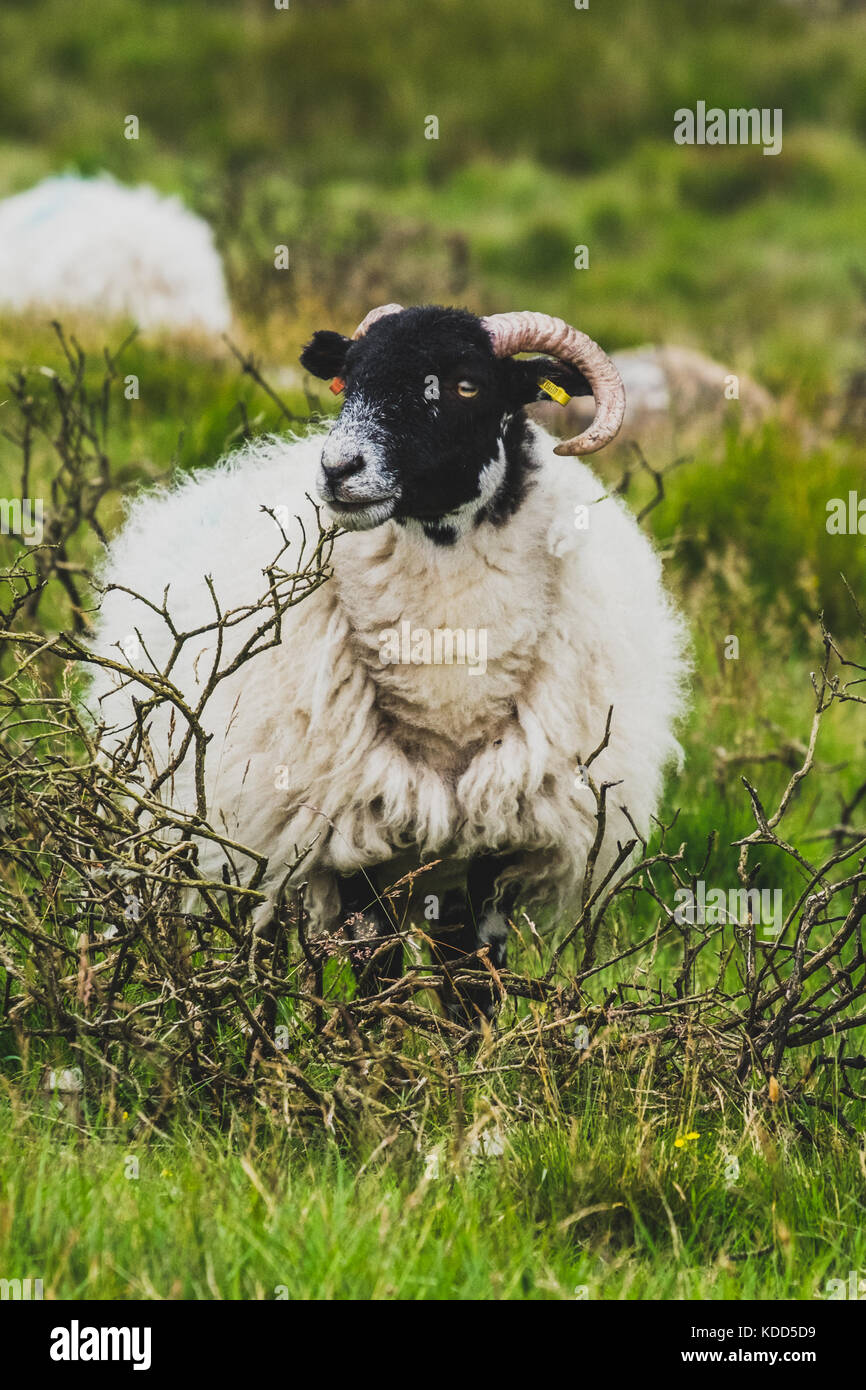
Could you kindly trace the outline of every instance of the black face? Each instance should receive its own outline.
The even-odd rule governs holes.
[[[590,394],[586,380],[575,368],[547,359],[497,359],[479,319],[464,311],[434,307],[411,308],[379,320],[358,343],[329,330],[316,333],[301,355],[302,366],[321,379],[340,378],[346,383],[344,407],[323,447],[318,492],[337,520],[348,529],[365,529],[390,519],[420,521],[428,531],[452,539],[486,507],[494,511],[504,492],[514,494],[529,464],[522,451],[525,429],[522,408],[531,401],[547,398],[538,386],[546,377],[571,395]]]

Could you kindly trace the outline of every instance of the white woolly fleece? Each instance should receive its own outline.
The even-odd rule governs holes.
[[[680,752],[674,734],[687,667],[684,630],[662,587],[659,560],[624,503],[609,496],[583,462],[554,456],[554,440],[532,425],[532,447],[538,469],[525,501],[508,523],[471,528],[453,547],[436,547],[419,529],[388,522],[376,529],[341,534],[335,541],[333,578],[285,614],[281,645],[255,658],[219,687],[206,707],[208,811],[211,823],[270,859],[265,887],[273,893],[300,849],[311,848],[297,876],[307,882],[317,927],[331,929],[337,905],[335,874],[374,867],[410,846],[459,866],[483,851],[520,851],[514,871],[529,902],[577,907],[588,850],[595,834],[595,803],[577,768],[602,739],[609,705],[614,707],[610,744],[591,769],[595,779],[620,783],[611,793],[601,872],[632,831],[619,807],[625,805],[643,833],[658,803],[664,766]],[[255,602],[266,588],[263,572],[281,546],[279,530],[262,505],[309,519],[322,434],[301,439],[259,439],[212,470],[185,477],[169,492],[149,492],[135,501],[106,558],[101,580],[126,585],[159,604],[166,584],[174,623],[183,631],[213,620],[213,603],[201,576],[208,572],[225,609]],[[414,628],[487,629],[487,664],[483,675],[464,665],[382,665],[381,634],[408,620]],[[94,647],[104,653],[137,629],[157,666],[166,662],[172,643],[160,618],[128,595],[114,591],[103,600]],[[133,688],[112,692],[111,677],[99,671],[91,695],[110,724],[129,725]],[[208,661],[205,638],[189,643],[172,673],[193,699]],[[193,767],[188,759],[175,780],[171,801],[184,812],[194,809]],[[150,734],[157,759],[166,760],[168,710],[154,715]],[[204,844],[199,861],[217,876],[224,855]],[[255,619],[232,629],[228,645],[235,650]],[[576,529],[576,507],[588,505],[588,527]]]
[[[162,196],[149,186],[125,187],[107,175],[87,180],[72,175],[49,178],[27,191],[0,202],[0,303],[16,312],[40,307],[53,314],[75,309],[107,317],[130,316],[145,330],[161,327],[218,334],[229,329],[231,315],[222,266],[209,225],[184,207],[179,198]]]

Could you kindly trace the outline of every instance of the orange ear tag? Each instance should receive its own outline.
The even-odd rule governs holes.
[[[338,377],[334,377],[329,386],[330,391],[336,395],[341,393],[345,388],[345,381]]]

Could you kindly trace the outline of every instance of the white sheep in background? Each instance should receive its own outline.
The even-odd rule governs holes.
[[[726,423],[735,419],[746,429],[753,429],[773,415],[776,406],[772,396],[748,375],[731,373],[730,368],[688,347],[669,345],[648,345],[614,354],[612,359],[623,380],[627,394],[627,407],[618,444],[628,448],[636,438],[644,448],[668,449],[685,447],[699,440],[724,441]],[[592,416],[586,401],[576,397],[563,411],[550,400],[531,407],[528,414],[550,432],[569,434],[583,428]]]
[[[142,328],[211,334],[226,332],[232,319],[222,266],[209,225],[184,207],[179,198],[162,196],[149,186],[125,187],[106,174],[90,180],[71,175],[48,178],[29,190],[0,201],[0,305],[18,312],[38,310],[56,316],[72,310],[106,318],[126,315]]]
[[[658,558],[629,511],[572,454],[597,449],[617,432],[625,403],[619,375],[595,343],[559,320],[536,314],[503,314],[484,320],[457,309],[387,307],[368,316],[353,338],[318,332],[301,356],[304,367],[346,389],[342,411],[330,432],[254,441],[215,468],[182,478],[170,492],[151,491],[134,502],[103,568],[102,581],[127,586],[159,605],[165,586],[175,627],[192,630],[214,620],[206,573],[224,610],[255,604],[266,587],[263,572],[279,549],[280,533],[265,507],[310,518],[313,491],[345,529],[335,538],[332,578],[284,615],[281,641],[219,685],[205,708],[208,815],[220,831],[269,858],[264,888],[272,899],[301,849],[309,851],[295,878],[308,882],[308,904],[318,930],[344,929],[355,940],[387,935],[389,918],[377,894],[422,861],[443,861],[417,879],[417,897],[448,961],[488,943],[494,962],[505,963],[506,918],[517,901],[575,912],[596,827],[596,803],[580,764],[601,742],[612,705],[610,740],[591,767],[593,780],[612,782],[605,840],[595,873],[604,874],[633,830],[622,809],[644,833],[659,802],[664,766],[679,753],[675,734],[686,670],[683,627],[664,592]],[[101,603],[95,649],[116,657],[115,644],[136,631],[143,645],[137,669],[165,664],[172,643],[160,615],[125,592],[111,591]],[[596,395],[596,422],[579,437],[558,446],[523,410],[545,389]],[[108,724],[130,727],[136,687],[116,689],[110,673],[97,669],[92,695]],[[171,677],[193,702],[213,652],[213,634],[186,644]],[[171,804],[187,814],[195,809],[194,771],[188,758],[172,782]],[[159,765],[168,760],[170,709],[164,706],[151,716],[151,740]],[[253,612],[226,633],[225,665],[258,618]],[[381,977],[399,972],[403,946],[376,953]],[[200,863],[217,877],[224,853],[203,842]],[[483,989],[467,1005],[493,1011]],[[467,1000],[452,994],[448,1006],[458,1017]],[[556,357],[514,358],[531,347]]]

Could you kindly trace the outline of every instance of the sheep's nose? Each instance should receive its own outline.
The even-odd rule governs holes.
[[[332,485],[340,484],[350,477],[364,469],[366,461],[362,455],[357,455],[348,459],[343,459],[333,463],[322,462],[322,469],[327,482]]]

